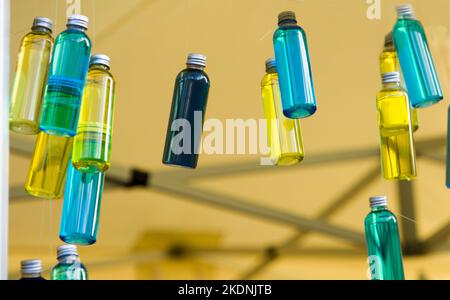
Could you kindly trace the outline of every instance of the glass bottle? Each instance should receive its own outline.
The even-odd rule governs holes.
[[[387,200],[386,196],[378,196],[369,198],[371,211],[365,218],[365,232],[368,251],[368,258],[371,280],[404,280],[404,275],[402,259],[402,252],[398,229],[397,220],[394,214],[387,209]]]
[[[275,32],[273,38],[274,48],[277,65],[282,102],[283,112],[286,117],[291,118],[303,118],[308,117],[314,114],[316,110],[316,101],[307,42],[305,31],[297,24],[295,13],[291,11],[286,11],[279,14],[278,19],[278,28]]]
[[[62,245],[57,248],[57,254],[58,264],[52,269],[51,276],[51,280],[88,280],[88,275],[87,270],[80,260],[77,249],[76,245]]]
[[[110,164],[111,139],[112,134],[115,92],[115,82],[110,70],[110,58],[102,54],[96,54],[91,57],[90,66],[81,106],[77,134],[74,140],[74,145],[72,159],[73,165],[79,170],[85,172],[104,172],[109,168]]]
[[[40,129],[49,134],[72,137],[75,136],[78,123],[79,113],[82,97],[83,90],[89,65],[91,45],[89,38],[85,33],[88,27],[88,18],[81,15],[73,15],[69,17],[67,24],[67,30],[59,34],[56,39],[51,61],[50,68],[40,122]]]
[[[52,199],[57,199],[62,197],[63,191],[63,187],[66,176],[67,168],[70,160],[72,149],[73,138],[49,135],[44,132],[39,132],[35,145],[34,152],[30,165],[25,183],[25,190],[30,194],[37,197]]]
[[[41,281],[45,280],[42,276],[42,264],[41,260],[35,259],[31,260],[25,260],[21,261],[21,276],[20,280],[31,281]]]
[[[37,134],[39,131],[39,120],[42,102],[48,73],[51,50],[54,41],[52,35],[52,21],[44,17],[36,17],[33,22],[31,31],[23,37],[18,56],[17,65],[13,81],[11,92],[11,101],[9,118],[10,128],[12,131],[23,134]]]
[[[379,59],[380,61],[380,70],[381,74],[392,72],[398,72],[401,74],[400,66],[398,58],[398,54],[393,41],[392,35],[392,31],[385,36],[385,40],[384,47]],[[419,129],[419,125],[417,109],[411,106],[411,117],[413,129],[413,132],[415,132]],[[403,89],[405,87],[402,85]]]
[[[195,168],[197,165],[199,148],[201,141],[204,117],[207,104],[210,82],[208,75],[203,71],[206,66],[206,57],[201,54],[189,54],[187,60],[187,68],[181,71],[176,78],[171,110],[166,137],[164,152],[162,161],[164,164]]]
[[[88,245],[93,244],[97,241],[98,228],[103,190],[104,180],[104,173],[100,172],[94,173],[79,172],[70,164],[67,178],[60,227],[60,239],[66,243],[82,245]]]
[[[416,177],[416,163],[415,152],[411,122],[411,112],[407,93],[400,87],[400,76],[398,72],[382,74],[383,88],[377,95],[377,105],[379,134],[381,155],[382,169],[383,175],[385,179],[411,180]]]
[[[444,98],[438,77],[430,51],[422,24],[416,18],[412,6],[408,4],[406,5],[401,5],[397,7],[397,13],[398,19],[394,27],[393,34],[395,44],[397,49],[401,67],[408,92],[413,107],[418,108],[426,107],[435,104]]]
[[[270,151],[270,159],[274,165],[286,166],[295,164],[303,160],[304,156],[303,142],[301,133],[300,120],[286,118],[283,113],[281,103],[281,97],[279,88],[278,77],[275,58],[271,58],[266,61],[266,73],[262,80],[261,85],[264,113],[267,121],[268,137],[268,143]]]

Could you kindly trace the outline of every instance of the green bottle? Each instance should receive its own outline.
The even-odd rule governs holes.
[[[53,269],[51,275],[51,280],[87,280],[88,276],[87,271],[85,267],[81,262],[78,254],[77,247],[73,245],[66,244],[58,247],[57,250],[57,255],[58,263]]]
[[[368,253],[369,272],[372,280],[404,280],[404,275],[402,259],[402,253],[398,229],[397,220],[394,214],[387,209],[387,200],[386,196],[377,196],[369,198],[371,211],[365,219],[365,230]]]

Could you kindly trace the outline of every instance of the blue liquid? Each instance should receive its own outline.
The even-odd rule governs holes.
[[[82,245],[89,245],[95,243],[97,239],[99,218],[104,181],[104,173],[86,173],[78,171],[70,164],[68,171],[68,175],[66,183],[61,223],[60,228],[60,239],[67,243]]]
[[[446,162],[447,160],[446,169],[446,184],[449,189],[450,187],[450,107],[449,105],[448,114],[448,122],[447,141],[447,157]]]
[[[314,114],[317,108],[309,56],[307,42],[305,33],[303,29],[296,25],[281,26],[275,31],[273,39],[278,72],[283,111],[284,115],[289,118],[303,118],[308,117]]]
[[[429,48],[424,30],[421,24],[418,20],[412,19],[400,18],[394,26],[393,35],[394,40],[398,53],[399,59],[411,104],[415,108],[427,107],[436,103],[443,99],[443,94],[437,74]]]
[[[384,207],[380,207],[378,208],[373,208],[371,213],[368,214],[365,220],[365,232],[368,251],[370,272],[372,280],[403,280],[404,276],[401,247],[396,216]]]
[[[174,91],[172,102],[172,106],[169,120],[162,163],[166,164],[194,168],[197,166],[198,158],[198,153],[201,140],[203,124],[207,102],[210,84],[209,78],[204,71],[190,68],[184,70],[177,76]],[[185,120],[184,124],[189,124],[189,126],[181,126],[176,130],[171,130],[173,122],[180,119]],[[197,120],[195,120],[195,115],[197,115]]]
[[[48,134],[64,136],[75,136],[77,127],[80,107],[89,64],[91,46],[91,42],[87,36],[81,29],[69,28],[57,36],[54,46],[45,95],[40,122],[40,129]]]

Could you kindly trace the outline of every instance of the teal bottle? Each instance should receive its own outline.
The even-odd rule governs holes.
[[[449,105],[448,112],[448,122],[447,141],[447,147],[446,172],[446,184],[449,189],[450,187],[450,107]]]
[[[35,259],[31,259],[33,260],[25,260],[21,261],[21,276],[20,280],[27,281],[41,281],[45,280],[42,276],[42,264],[41,260]]]
[[[56,39],[53,51],[41,114],[40,123],[40,129],[46,133],[51,135],[66,136],[70,137],[75,136],[77,128],[82,97],[90,60],[91,42],[86,33],[88,26],[88,18],[81,15],[73,15],[69,17],[67,24],[67,30],[58,35]]]
[[[57,248],[57,254],[58,264],[52,269],[51,276],[51,280],[87,280],[88,276],[87,271],[85,267],[80,261],[76,245],[62,245]]]
[[[284,115],[289,118],[295,119],[308,117],[314,114],[317,108],[309,55],[307,41],[305,32],[297,23],[295,13],[291,11],[286,11],[279,14],[278,19],[278,28],[275,32],[273,38],[274,50],[276,59],[283,110]]]
[[[60,228],[60,239],[67,243],[81,245],[90,245],[95,243],[97,239],[101,207],[101,202],[105,177],[103,172],[88,173],[79,171],[71,164],[69,166],[65,189],[64,198]]]
[[[421,108],[433,105],[443,99],[443,94],[436,70],[422,24],[416,19],[412,5],[401,5],[397,7],[398,19],[393,30],[393,36],[404,78],[411,104],[415,108]]]
[[[386,196],[378,196],[369,198],[371,211],[365,219],[365,231],[368,253],[369,272],[372,280],[404,280],[404,275],[402,259],[402,253],[398,229],[397,220],[394,214],[387,209],[387,200]]]

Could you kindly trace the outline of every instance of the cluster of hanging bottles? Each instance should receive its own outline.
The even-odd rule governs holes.
[[[21,43],[12,88],[10,112],[10,130],[20,134],[37,135],[34,151],[25,184],[25,190],[33,196],[50,199],[62,198],[65,183],[64,199],[60,227],[60,239],[69,244],[88,245],[96,243],[105,171],[109,169],[115,95],[115,80],[110,71],[110,58],[103,54],[91,55],[91,42],[86,33],[88,26],[88,17],[81,15],[71,15],[67,22],[67,29],[58,35],[54,41],[52,35],[52,21],[44,17],[35,17],[30,34],[26,34]],[[77,257],[76,248],[69,245],[58,250],[58,257]],[[30,268],[35,269],[38,265],[33,262]],[[31,264],[25,264],[25,269]]]
[[[109,58],[104,55],[93,55],[89,60],[91,43],[86,33],[88,20],[85,16],[74,15],[69,18],[66,30],[57,37],[52,53],[52,22],[48,19],[39,17],[34,20],[32,31],[23,38],[13,85],[10,119],[11,130],[23,134],[38,134],[35,150],[25,188],[31,194],[39,197],[58,198],[62,196],[63,184],[68,170],[60,232],[61,240],[71,244],[89,245],[96,242],[99,216],[105,171],[109,168],[115,91],[115,81],[110,72]],[[437,103],[444,98],[423,27],[416,18],[411,5],[401,5],[396,8],[398,19],[392,31],[385,38],[384,47],[380,57],[380,68],[382,87],[376,98],[382,175],[387,180],[413,180],[417,175],[413,134],[419,129],[417,110]],[[317,108],[306,34],[303,28],[299,26],[294,12],[286,11],[278,15],[278,26],[273,35],[274,58],[267,59],[265,63],[266,72],[261,82],[261,91],[271,161],[275,166],[289,166],[301,162],[305,157],[300,123],[300,119],[311,117]],[[211,80],[205,72],[206,56],[192,52],[187,58],[186,67],[176,78],[162,161],[168,165],[196,168]],[[387,199],[384,195],[369,198],[371,210],[365,220],[365,226],[370,278],[378,280],[404,280],[401,246],[396,216],[387,209]],[[65,245],[58,248],[59,263],[52,271],[52,279],[87,279],[87,272],[80,262],[75,245]],[[41,261],[32,260],[22,262],[23,277],[41,279]],[[447,185],[450,189],[450,136],[447,157]],[[189,132],[180,138],[181,127]],[[448,128],[450,133],[450,107]]]

